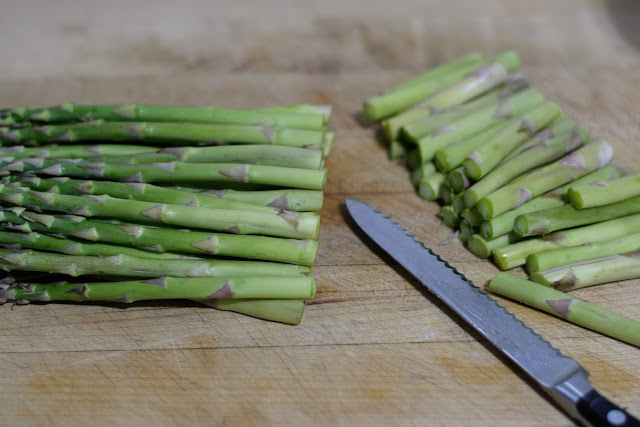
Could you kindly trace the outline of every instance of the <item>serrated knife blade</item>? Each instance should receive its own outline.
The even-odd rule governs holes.
[[[639,421],[600,395],[589,382],[587,372],[574,360],[562,354],[460,273],[392,220],[369,205],[356,199],[346,198],[347,209],[356,224],[379,246],[440,299],[534,380],[569,416],[586,425],[601,426],[640,426]]]

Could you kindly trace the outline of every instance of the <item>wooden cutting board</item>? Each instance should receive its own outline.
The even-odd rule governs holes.
[[[560,103],[568,115],[614,145],[617,161],[639,171],[640,43],[637,34],[640,10],[634,1],[448,1],[444,0],[395,2],[325,0],[321,2],[211,1],[174,2],[88,1],[4,1],[0,18],[0,102],[3,106],[118,102],[193,104],[245,107],[289,103],[327,103],[336,106],[331,126],[339,135],[328,165],[330,172],[322,218],[319,255],[313,273],[319,285],[318,297],[309,303],[300,326],[280,325],[182,302],[123,306],[95,304],[55,304],[18,307],[0,306],[1,418],[6,424],[285,424],[570,425],[570,421],[480,337],[377,250],[362,242],[345,216],[344,196],[353,196],[375,205],[415,234],[477,284],[483,286],[498,270],[488,262],[471,256],[436,219],[437,205],[418,199],[400,162],[388,162],[374,127],[363,122],[358,113],[363,99],[434,64],[476,49],[489,54],[514,47],[522,56],[526,77],[550,99]],[[584,365],[601,392],[640,417],[640,350],[503,299],[499,300],[549,342]],[[634,280],[576,291],[575,295],[640,321],[640,281]]]

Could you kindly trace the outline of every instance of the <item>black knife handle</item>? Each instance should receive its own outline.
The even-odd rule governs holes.
[[[640,421],[602,396],[595,390],[591,390],[577,402],[577,409],[581,416],[591,424],[596,427],[640,427]]]

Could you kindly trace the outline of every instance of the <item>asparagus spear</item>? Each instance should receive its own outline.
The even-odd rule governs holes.
[[[598,306],[573,297],[567,294],[506,273],[498,273],[486,288],[490,291],[521,302],[562,318],[571,322],[604,334],[636,346],[640,346],[640,322],[620,315],[602,308]]]
[[[394,139],[389,142],[388,147],[388,160],[394,160],[406,154],[407,149],[404,142],[399,140]]]
[[[172,145],[240,143],[285,145],[306,148],[321,149],[325,132],[275,127],[267,125],[253,125],[249,126],[183,123],[133,122],[115,122],[95,121],[86,123],[51,125],[0,131],[0,139],[8,143],[39,145],[49,143],[62,143],[92,141],[116,141],[120,142],[137,141]]]
[[[442,149],[451,144],[463,140],[479,133],[492,126],[508,120],[515,116],[521,115],[543,101],[542,95],[534,89],[528,89],[503,100],[495,106],[483,108],[464,117],[420,139],[417,144],[422,162],[430,161],[437,151]]]
[[[477,206],[483,218],[487,220],[507,211],[518,207],[534,197],[559,186],[563,185],[604,166],[610,161],[613,155],[613,151],[610,145],[604,141],[600,140],[588,144],[559,160],[544,167],[525,174],[508,184],[479,200]]]
[[[304,310],[305,305],[303,300],[291,299],[284,300],[276,299],[217,299],[213,300],[200,300],[201,303],[215,308],[220,310],[231,311],[240,313],[261,319],[269,320],[289,324],[296,325],[300,323]]]
[[[282,209],[301,212],[312,211],[321,211],[324,198],[323,191],[317,190],[284,189],[274,190],[248,191],[239,191],[230,189],[212,190],[203,190],[199,189],[196,193],[208,194],[224,200],[234,200],[240,202],[264,205]],[[186,189],[183,186],[178,188]]]
[[[473,208],[469,209],[470,208],[465,208],[467,209],[462,210],[461,214],[466,221],[471,225],[475,227],[480,227],[482,223],[482,218],[477,210],[478,209]]]
[[[440,210],[439,215],[441,218],[444,225],[450,228],[454,229],[458,227],[460,220],[460,216],[456,214],[451,206],[443,206]]]
[[[531,274],[536,272],[554,269],[558,267],[598,258],[636,251],[640,248],[640,233],[633,233],[615,239],[597,242],[590,242],[582,245],[545,251],[528,255],[526,261],[527,271]]]
[[[54,158],[85,158],[97,156],[103,156],[107,157],[114,156],[122,156],[127,157],[135,154],[148,153],[153,153],[157,151],[158,147],[123,144],[72,145],[57,145],[53,144],[39,147],[28,147],[21,145],[8,146],[0,148],[0,157],[11,157],[17,159],[33,157]]]
[[[14,108],[3,111],[3,116],[12,118],[17,122],[25,121],[47,123],[62,123],[66,122],[103,120],[108,121],[170,122],[217,124],[252,125],[265,125],[292,128],[296,129],[321,130],[325,124],[324,114],[318,113],[302,113],[286,111],[236,110],[215,107],[206,107],[138,104],[120,105],[81,105],[70,103],[46,108]]]
[[[0,201],[14,205],[34,209],[42,209],[91,217],[105,217],[128,221],[148,223],[160,223],[190,228],[200,228],[210,230],[219,230],[236,234],[257,234],[298,239],[317,239],[319,224],[318,214],[286,212],[277,215],[255,212],[204,208],[130,200],[119,199],[104,195],[100,196],[74,196],[43,192],[28,191],[24,189],[3,186],[0,192]]]
[[[537,133],[533,138],[521,145],[515,150],[510,153],[502,162],[506,162],[522,153],[522,152],[530,149],[535,146],[537,146],[540,142],[552,139],[577,128],[578,126],[574,120],[560,115],[553,120],[548,126]]]
[[[202,182],[241,183],[300,188],[298,189],[321,190],[326,186],[327,170],[316,170],[245,164],[223,163],[203,163],[196,166],[190,163],[175,162],[135,165],[130,165],[100,162],[96,163],[80,159],[69,161],[58,159],[39,159],[25,159],[7,164],[0,161],[0,174],[5,174],[31,172],[35,174],[53,176],[65,176],[81,178],[96,178],[136,182]]]
[[[563,198],[566,192],[573,185],[578,185],[604,179],[610,179],[620,175],[620,170],[610,165],[608,165],[586,175],[561,187],[559,187],[543,195],[536,197],[516,208],[499,215],[492,219],[484,222],[481,226],[481,232],[485,238],[490,239],[507,233],[513,230],[513,225],[516,218],[520,215],[531,212],[562,206],[565,204]]]
[[[472,54],[431,70],[423,75],[396,86],[379,95],[365,100],[363,107],[363,111],[366,118],[372,121],[376,121],[394,114],[420,102],[444,87],[450,86],[478,67],[485,62],[480,55]]]
[[[551,102],[545,102],[528,111],[520,117],[511,120],[511,124],[506,128],[476,150],[470,153],[463,163],[466,174],[473,179],[478,181],[493,169],[510,153],[550,122],[558,116],[562,115],[562,110],[558,105]]]
[[[312,265],[316,255],[318,244],[316,240],[297,240],[283,239],[265,236],[249,236],[155,227],[128,223],[114,223],[97,220],[92,220],[77,216],[55,216],[26,211],[13,210],[15,211],[0,211],[0,219],[7,223],[16,225],[19,230],[44,233],[57,233],[79,239],[104,242],[161,252],[174,252],[186,254],[227,256],[275,261],[308,266]]]
[[[640,195],[640,173],[636,173],[628,176],[608,181],[599,181],[584,185],[576,186],[572,186],[567,193],[568,199],[575,208],[579,209],[597,207],[618,202]]]
[[[86,181],[73,179],[65,177],[47,179],[36,177],[21,177],[10,177],[9,181],[37,191],[42,191],[74,195],[108,195],[116,198],[129,199],[152,202],[161,202],[182,205],[202,207],[214,209],[227,209],[260,212],[272,214],[280,213],[280,208],[222,199],[207,193],[193,193],[144,183],[118,182],[90,180]]]
[[[438,172],[436,172],[431,175],[425,176],[420,179],[418,186],[418,194],[422,199],[431,201],[435,200],[440,197],[442,187],[445,186],[446,176]]]
[[[465,171],[463,167],[459,167],[449,172],[447,176],[447,184],[457,193],[461,193],[471,186],[471,182]]]
[[[445,185],[442,186],[440,195],[442,200],[442,202],[445,206],[449,206],[452,205],[453,199],[455,198],[456,194],[450,187],[446,182]],[[460,212],[456,212],[456,215],[459,216]]]
[[[548,140],[543,140],[508,161],[501,164],[465,191],[465,206],[470,207],[475,206],[478,200],[507,184],[514,178],[534,168],[555,160],[560,157],[580,147],[585,143],[589,142],[590,136],[587,130],[583,128],[579,128]]]
[[[566,230],[556,232],[544,237],[525,240],[494,250],[493,257],[500,269],[507,270],[525,264],[527,257],[531,254],[558,248],[569,247],[613,239],[632,233],[640,233],[640,215],[636,214],[620,218]]]
[[[490,240],[485,239],[481,234],[474,234],[470,236],[467,243],[467,247],[472,254],[479,258],[486,259],[492,255],[493,250],[503,247],[521,240],[521,238],[513,233],[508,233]]]
[[[464,203],[462,200],[463,193],[457,193],[453,198],[451,205],[453,209],[456,214],[462,216],[464,210]]]
[[[3,285],[4,289],[0,290],[0,300],[28,302],[33,301],[108,301],[124,303],[146,300],[177,299],[208,300],[220,298],[264,298],[291,299],[312,298],[315,294],[315,283],[312,277],[280,277],[238,276],[233,277],[184,278],[176,277],[161,277],[143,280],[111,282],[63,283],[21,286],[17,284],[13,285]]]
[[[523,237],[547,234],[554,231],[617,218],[638,213],[640,213],[640,195],[626,200],[608,205],[584,209],[577,209],[570,205],[566,205],[559,207],[536,212],[531,212],[517,217],[514,223],[514,232]]]
[[[464,220],[462,220],[459,224],[459,230],[458,239],[462,242],[466,244],[468,243],[469,238],[477,232],[477,229],[469,224]]]

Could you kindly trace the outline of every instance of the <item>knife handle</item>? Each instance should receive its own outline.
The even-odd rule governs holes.
[[[596,427],[640,427],[640,421],[602,396],[596,390],[592,390],[578,400],[576,407],[579,413],[587,422]]]

